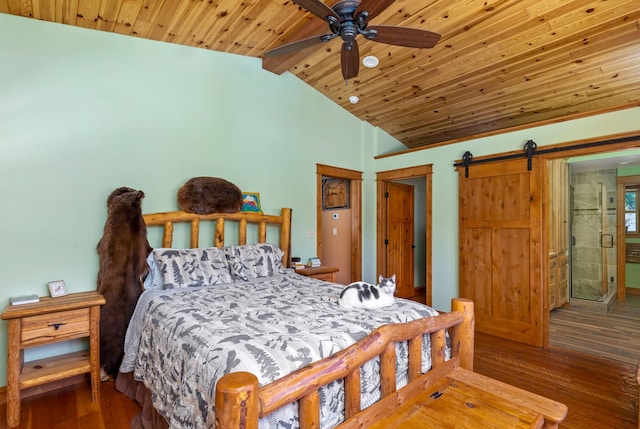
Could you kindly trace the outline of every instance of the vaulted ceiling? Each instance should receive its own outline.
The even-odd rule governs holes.
[[[360,58],[373,54],[380,60],[377,68],[361,67],[357,77],[344,81],[340,67],[340,37],[285,56],[263,59],[263,68],[278,74],[289,71],[361,119],[381,128],[410,148],[444,144],[480,135],[640,105],[640,0],[397,0],[370,20],[370,25],[402,26],[433,31],[443,36],[434,48],[422,49],[383,44],[358,36]],[[264,52],[290,42],[329,32],[328,24],[289,0],[0,0],[0,12],[126,35],[255,57],[263,57]],[[348,102],[351,95],[359,96],[358,104]],[[387,2],[379,0],[366,0],[370,4]],[[325,0],[331,7],[337,0]]]

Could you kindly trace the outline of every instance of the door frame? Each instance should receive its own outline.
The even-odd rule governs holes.
[[[408,179],[420,177],[425,177],[425,189],[426,193],[425,204],[426,221],[425,242],[426,254],[425,303],[430,306],[432,305],[432,200],[432,164],[423,165],[379,172],[376,173],[376,200],[377,212],[376,241],[376,268],[378,273],[382,273],[386,265],[385,260],[386,256],[384,240],[384,227],[387,221],[387,217],[385,199],[385,195],[386,182],[389,182],[401,179]]]
[[[362,276],[362,177],[363,173],[359,171],[347,169],[320,164],[316,164],[316,195],[317,199],[316,204],[316,227],[316,253],[319,259],[322,260],[322,178],[325,176],[349,180],[350,190],[349,194],[351,211],[351,282],[361,280]]]

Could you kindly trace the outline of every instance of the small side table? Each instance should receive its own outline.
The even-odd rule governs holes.
[[[93,290],[88,292],[74,293],[60,297],[41,297],[40,302],[36,303],[8,306],[0,317],[8,322],[7,396],[7,424],[9,428],[18,426],[20,422],[20,390],[90,372],[92,395],[92,402],[100,401],[100,365],[99,346],[100,306],[105,303],[104,297]],[[89,350],[66,354],[24,363],[24,349],[43,345],[89,337]]]
[[[315,278],[321,280],[327,281],[335,283],[336,281],[336,274],[339,270],[339,268],[333,267],[324,267],[322,266],[320,267],[305,268],[297,269],[295,272],[302,275]]]

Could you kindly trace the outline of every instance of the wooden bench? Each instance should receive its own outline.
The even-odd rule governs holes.
[[[242,372],[228,374],[221,378],[216,387],[216,428],[221,429],[257,429],[259,420],[291,402],[299,402],[300,429],[319,428],[320,388],[335,380],[344,380],[345,404],[345,420],[337,428],[342,429],[371,428],[375,429],[464,428],[494,427],[523,428],[556,428],[566,417],[567,409],[565,405],[473,372],[473,301],[455,298],[452,302],[452,312],[403,324],[386,325],[377,329],[360,341],[335,354],[261,387],[253,374]],[[380,387],[381,399],[366,409],[360,409],[360,367],[375,357],[380,358]],[[396,342],[408,341],[409,384],[396,390]],[[425,373],[421,372],[423,334],[430,334],[432,369]],[[446,361],[447,331],[450,336],[451,358]]]

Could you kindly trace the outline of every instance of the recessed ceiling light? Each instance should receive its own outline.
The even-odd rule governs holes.
[[[359,101],[359,97],[355,95],[353,95],[349,97],[349,100],[351,104],[357,104]]]
[[[373,56],[367,56],[363,58],[362,62],[365,67],[371,68],[376,67],[379,63],[379,61],[377,57]]]

